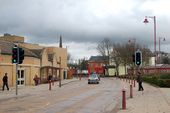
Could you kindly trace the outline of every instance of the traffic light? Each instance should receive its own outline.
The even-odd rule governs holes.
[[[13,63],[17,64],[18,62],[18,47],[16,46],[12,48],[12,63]]]
[[[135,64],[139,66],[140,64],[141,66],[142,60],[142,55],[141,51],[136,51],[135,54]]]
[[[133,63],[135,63],[135,53],[134,55],[133,53],[132,58]]]
[[[17,63],[21,64],[22,64],[22,63],[24,59],[24,50],[21,48],[19,48],[19,62]]]

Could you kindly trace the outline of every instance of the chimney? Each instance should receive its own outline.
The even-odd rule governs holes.
[[[59,47],[62,48],[62,36],[60,34],[60,40]]]

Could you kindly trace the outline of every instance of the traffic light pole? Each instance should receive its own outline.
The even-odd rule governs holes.
[[[17,64],[22,64],[24,59],[24,50],[22,48],[18,47],[18,44],[16,44],[12,49],[12,63],[15,64],[16,64],[16,96],[18,93],[18,73],[19,75],[18,70],[19,65]]]
[[[18,93],[18,62],[16,65],[16,96]]]
[[[17,46],[17,57],[16,70],[16,96],[18,93],[18,68],[19,56],[19,48]]]

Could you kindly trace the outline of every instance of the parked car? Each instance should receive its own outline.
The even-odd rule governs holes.
[[[95,84],[99,84],[100,78],[99,80],[99,75],[94,73],[92,75],[91,73],[88,79],[88,84],[95,83]]]

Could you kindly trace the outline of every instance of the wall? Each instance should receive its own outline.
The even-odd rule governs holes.
[[[110,76],[114,76],[116,71],[115,68],[110,68],[108,69],[109,75]]]
[[[59,62],[59,57],[61,57],[61,69],[62,67],[61,74],[61,79],[63,79],[63,74],[64,70],[67,70],[67,50],[66,48],[50,47],[44,47],[44,49],[42,49],[42,57],[40,58],[31,57],[25,56],[22,64],[19,65],[19,69],[23,69],[25,72],[25,85],[33,85],[34,83],[33,79],[36,73],[40,78],[40,67],[43,66],[52,66],[52,62],[48,61],[48,54],[50,53],[54,53],[54,57],[53,64],[54,67],[58,67],[59,69],[60,65],[56,63]],[[2,80],[4,73],[8,72],[9,77],[8,79],[10,88],[11,86],[15,86],[16,82],[16,65],[11,63],[12,57],[12,55],[8,55],[2,54],[0,56],[0,79],[2,82]],[[24,48],[25,47],[27,47],[31,48],[37,46],[36,48],[38,48],[38,46],[33,44],[25,44]],[[1,81],[0,83],[0,87],[2,87],[2,83]]]
[[[39,75],[40,71],[39,73],[40,65],[39,67],[40,63],[40,60],[38,58],[30,57],[25,57],[24,60],[23,64],[21,64],[19,65],[19,69],[23,69],[25,72],[25,85],[29,85],[33,84],[33,80],[32,80],[35,74]],[[4,75],[4,73],[6,73],[7,71],[8,75],[8,82],[9,86],[15,86],[16,82],[16,65],[11,63],[11,55],[0,55],[0,79],[2,82],[2,79]],[[2,87],[2,83],[1,81],[0,83],[0,87]]]

